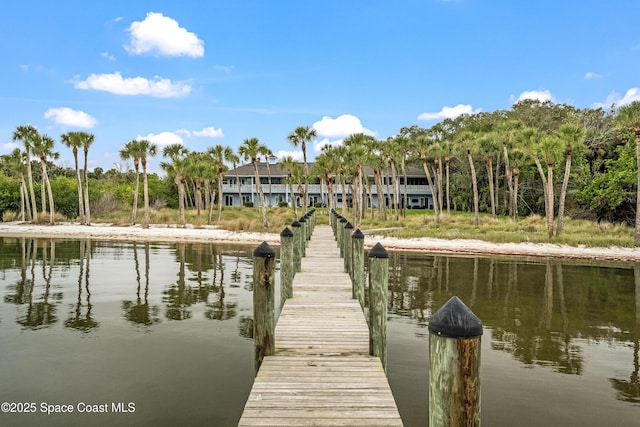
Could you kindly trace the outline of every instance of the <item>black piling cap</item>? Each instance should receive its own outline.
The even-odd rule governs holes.
[[[297,221],[300,223],[304,223],[302,222],[306,223],[307,222],[306,217],[305,218],[304,216]]]
[[[301,225],[297,220],[293,220],[295,221],[290,225],[293,227],[301,227]]]
[[[287,227],[286,226],[280,234],[281,237],[293,237],[293,232]]]
[[[352,235],[351,237],[354,239],[364,239],[364,234],[359,230],[361,229],[357,229]]]
[[[345,217],[341,217],[340,222],[343,223],[347,223],[348,221]]]
[[[388,253],[384,247],[378,242],[373,247],[368,253],[368,257],[371,258],[379,258],[383,259],[385,258],[389,258]]]
[[[255,257],[267,258],[271,258],[275,257],[275,251],[270,247],[266,241],[264,241],[254,250],[253,255]]]
[[[431,333],[448,338],[467,338],[478,337],[483,334],[482,322],[457,296],[453,296],[450,300],[434,313],[429,322],[428,329]]]
[[[346,222],[346,224],[344,226],[345,229],[353,229],[353,225],[349,222]]]

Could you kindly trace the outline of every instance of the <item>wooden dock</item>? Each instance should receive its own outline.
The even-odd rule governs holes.
[[[369,355],[369,329],[360,305],[352,296],[351,282],[347,273],[343,273],[343,263],[330,226],[317,226],[302,261],[302,271],[295,275],[293,283],[293,298],[287,300],[282,309],[275,330],[275,355],[265,357],[259,370],[239,424],[243,426],[399,426],[403,425],[380,359]]]

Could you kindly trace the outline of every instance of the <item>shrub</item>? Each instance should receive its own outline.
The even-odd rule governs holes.
[[[278,207],[288,207],[288,202],[284,201],[280,201],[278,204]]]
[[[254,206],[253,202],[249,201],[248,202],[244,202],[244,207],[253,208]]]

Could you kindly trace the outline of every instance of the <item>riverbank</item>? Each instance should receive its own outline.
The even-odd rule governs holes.
[[[147,230],[139,226],[114,226],[106,224],[94,224],[90,226],[84,226],[77,223],[61,223],[54,226],[16,222],[0,223],[0,236],[17,237],[75,239],[85,238],[111,240],[174,242],[178,241],[232,243],[237,244],[259,244],[264,241],[274,245],[279,244],[280,236],[274,233],[235,232],[219,229],[214,226],[204,226],[194,227],[190,225],[183,227],[163,225],[151,225]],[[516,256],[537,257],[558,257],[585,260],[594,260],[620,262],[640,262],[640,248],[567,246],[567,245],[523,243],[494,243],[477,240],[465,240],[459,239],[451,240],[431,238],[399,239],[379,236],[366,232],[365,246],[369,247],[379,241],[387,250],[424,251],[447,254]]]

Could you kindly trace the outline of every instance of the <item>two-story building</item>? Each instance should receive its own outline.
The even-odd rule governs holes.
[[[223,206],[239,206],[251,201],[255,207],[260,205],[259,197],[256,186],[253,165],[249,163],[230,170],[225,173],[223,183]],[[259,162],[257,166],[266,205],[271,206],[276,206],[281,202],[285,202],[292,207],[292,202],[287,181],[287,171],[280,168],[277,163]],[[398,173],[397,177],[400,196],[399,205],[403,206],[405,189],[407,194],[407,207],[412,208],[433,208],[433,199],[424,172],[421,168],[409,167],[407,171],[407,182],[405,187],[403,174]],[[371,192],[374,207],[378,207],[379,201],[383,197],[387,202],[387,206],[391,204],[392,182],[391,173],[383,172],[383,195],[379,195],[374,182],[374,177],[372,169],[364,167],[366,192],[367,196]],[[312,206],[317,202],[328,204],[328,190],[326,184],[315,178],[309,184],[309,205]],[[336,197],[338,209],[342,207],[342,185],[334,182],[333,191]],[[345,195],[350,206],[352,195],[352,186],[347,183],[345,187]],[[298,191],[298,185],[294,183],[293,187],[295,202],[299,207],[301,203]],[[370,208],[370,198],[365,196],[366,206]],[[309,163],[309,169],[313,169],[313,163]]]

